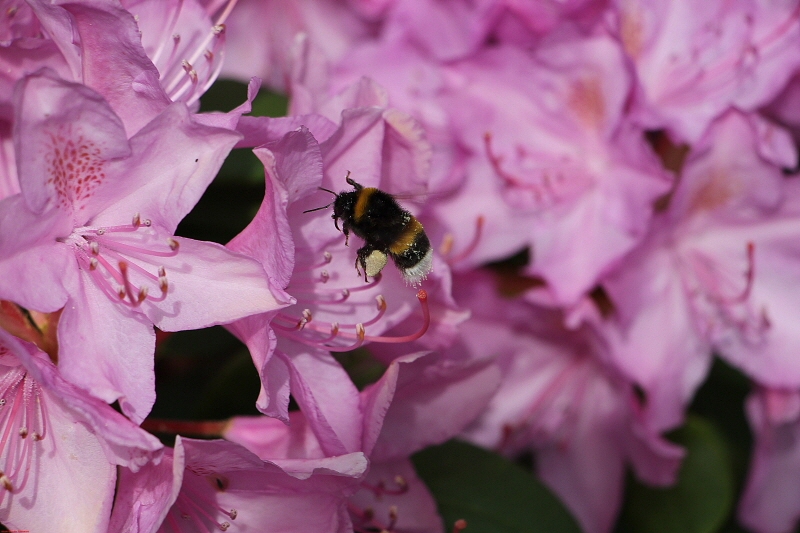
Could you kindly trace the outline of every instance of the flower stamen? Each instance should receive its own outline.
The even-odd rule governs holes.
[[[77,229],[70,239],[75,245],[79,260],[83,260],[97,285],[112,301],[121,302],[135,308],[145,301],[156,302],[165,300],[169,288],[165,268],[161,265],[141,265],[152,262],[152,258],[176,256],[180,250],[179,242],[171,237],[161,240],[153,230],[149,219],[142,219],[137,212],[129,225]],[[157,274],[152,272],[155,266]]]
[[[2,437],[0,437],[0,451],[2,455],[2,465],[0,465],[0,484],[7,492],[18,492],[26,485],[32,468],[31,464],[36,444],[44,439],[47,433],[47,416],[44,399],[39,385],[20,366],[6,372],[0,380],[0,425],[2,429]]]
[[[440,247],[440,252],[442,256],[446,257],[446,261],[449,266],[452,266],[462,261],[471,255],[475,250],[481,238],[484,224],[484,217],[480,215],[476,218],[475,231],[472,239],[465,249],[461,251],[458,255],[447,257],[452,252],[453,239],[452,234],[447,234],[443,239],[442,244]]]

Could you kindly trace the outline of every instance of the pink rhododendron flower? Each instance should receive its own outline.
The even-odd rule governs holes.
[[[233,0],[210,2],[194,0],[122,0],[122,6],[135,17],[141,36],[141,43],[147,56],[153,63],[159,74],[161,86],[171,101],[180,101],[192,106],[216,79],[223,65],[226,32],[225,23],[237,1]],[[256,74],[254,70],[247,79]]]
[[[228,2],[213,23],[205,7],[194,0],[157,1],[129,0],[122,6],[112,1],[97,2],[79,1],[58,4],[48,0],[32,0],[5,7],[0,24],[0,67],[0,102],[10,102],[14,84],[23,77],[46,67],[56,71],[63,79],[87,84],[106,99],[131,135],[154,118],[173,100],[193,105],[217,76],[221,64],[223,41],[222,23],[235,2]],[[4,111],[0,115],[0,198],[18,192],[11,137],[12,114]]]
[[[669,207],[656,218],[652,234],[603,285],[615,309],[608,322],[615,364],[646,391],[648,407],[662,430],[680,423],[685,406],[705,376],[713,349],[752,376],[774,386],[800,384],[794,351],[797,341],[790,316],[778,311],[792,305],[795,269],[784,267],[793,257],[788,246],[797,239],[792,229],[796,223],[795,185],[783,177],[780,166],[794,159],[794,149],[784,132],[755,117],[731,112],[722,117],[688,155],[679,184],[669,200]]]
[[[698,140],[712,121],[730,107],[751,111],[764,105],[777,95],[800,64],[796,50],[800,40],[800,6],[795,2],[780,4],[767,4],[756,2],[706,3],[701,6],[681,0],[671,0],[667,2],[615,1],[613,32],[618,35],[626,52],[632,60],[641,89],[641,98],[633,110],[650,129],[668,129],[678,140],[692,143]]]
[[[451,50],[436,44],[447,32],[420,41],[426,11],[411,3],[399,2],[388,17],[379,39],[354,41],[351,52],[339,60],[319,56],[313,36],[300,43],[306,47],[295,55],[298,64],[291,88],[291,112],[317,112],[335,120],[325,108],[333,104],[366,73],[385,88],[384,105],[395,107],[419,121],[419,135],[428,137],[433,148],[431,163],[425,165],[423,176],[429,171],[432,196],[426,208],[431,236],[440,241],[448,234],[462,249],[470,246],[478,219],[491,238],[479,239],[461,268],[508,256],[529,245],[533,250],[534,262],[529,272],[544,277],[558,302],[571,305],[645,235],[654,199],[668,190],[671,182],[646,144],[642,130],[634,127],[623,113],[635,87],[618,42],[604,35],[543,44],[532,51],[509,45],[483,46],[468,43],[488,33],[489,29],[465,29],[464,41]],[[445,3],[432,11],[433,19],[445,13],[482,27],[487,24],[478,7],[472,13]],[[471,28],[467,23],[454,26]]]
[[[458,279],[456,299],[473,310],[473,316],[461,329],[464,347],[473,353],[495,354],[504,376],[500,388],[483,413],[464,433],[469,440],[502,453],[513,455],[525,451],[533,451],[537,471],[542,479],[566,504],[586,532],[606,532],[612,529],[620,504],[626,467],[631,465],[639,477],[649,483],[663,485],[672,483],[683,454],[681,450],[651,430],[633,385],[608,364],[609,348],[597,330],[586,326],[571,331],[564,327],[562,313],[517,301],[503,301],[494,294],[493,279],[473,273]]]
[[[351,413],[358,411],[357,391],[329,351],[347,351],[369,342],[394,343],[418,338],[427,328],[427,317],[421,326],[406,325],[405,334],[387,337],[381,333],[411,318],[418,306],[416,291],[408,287],[394,267],[387,267],[381,277],[367,282],[355,271],[355,246],[347,246],[345,237],[337,231],[328,211],[304,212],[332,202],[331,194],[316,190],[320,184],[332,190],[345,188],[346,167],[367,186],[375,185],[379,176],[389,186],[421,180],[421,173],[407,173],[409,160],[424,166],[424,140],[411,135],[404,120],[379,106],[381,93],[372,83],[364,82],[340,97],[340,111],[327,110],[331,117],[341,113],[341,124],[320,144],[303,128],[255,150],[265,167],[267,192],[261,207],[252,224],[228,244],[230,248],[260,260],[277,284],[298,301],[295,305],[275,313],[245,318],[229,326],[249,347],[262,378],[263,389],[257,405],[262,412],[286,420],[289,390],[309,418],[340,439],[353,434]],[[438,265],[426,283],[432,298],[448,303],[445,266]],[[332,439],[324,441],[330,456],[358,449],[354,441]],[[268,126],[275,122],[266,118],[260,134],[273,135]],[[248,136],[255,140],[259,131],[251,119]]]
[[[41,532],[105,532],[115,489],[117,465],[136,470],[150,458],[159,458],[161,445],[157,439],[143,431],[109,406],[64,380],[44,353],[0,330],[0,478],[1,522],[8,527]]]
[[[273,462],[263,461],[237,444],[229,442],[186,439],[178,436],[174,450],[169,449],[161,463],[148,465],[137,472],[122,470],[109,532],[132,533],[177,532],[244,530],[268,532],[296,532],[345,533],[353,530],[345,507],[346,497],[354,491],[367,466],[364,456],[360,453],[328,460],[296,461],[289,467],[283,467]]]
[[[416,353],[397,357],[389,366],[379,381],[365,388],[359,395],[359,411],[351,413],[356,423],[351,438],[370,460],[370,472],[361,483],[361,490],[350,497],[348,507],[354,525],[362,529],[377,528],[384,531],[401,532],[421,531],[442,532],[442,525],[433,500],[408,459],[409,455],[426,446],[443,442],[454,435],[479,413],[498,385],[499,372],[489,359],[458,362],[432,354]],[[240,443],[261,457],[285,465],[326,456],[328,436],[302,412],[292,412],[289,427],[274,419],[263,417],[239,417],[232,420],[225,433],[226,438]]]
[[[82,86],[61,81],[44,72],[27,78],[17,87],[15,145],[22,193],[5,198],[0,204],[0,297],[33,310],[48,312],[64,307],[59,323],[59,367],[65,377],[109,403],[119,399],[123,412],[138,422],[147,414],[154,400],[153,375],[154,324],[164,330],[197,328],[225,322],[285,305],[272,292],[261,265],[215,244],[173,237],[174,228],[198,198],[239,136],[233,132],[194,123],[183,104],[175,103],[129,139],[119,119],[97,94]]]
[[[226,22],[228,44],[226,60],[222,67],[222,75],[246,80],[255,75],[264,79],[268,86],[284,91],[288,91],[293,69],[298,68],[293,58],[298,52],[298,35],[310,34],[319,47],[317,50],[331,60],[338,59],[349,49],[352,41],[368,35],[372,26],[355,13],[345,3],[337,0],[306,1],[300,0],[240,0]]]
[[[755,441],[747,484],[744,491],[738,514],[741,522],[751,530],[758,533],[782,533],[794,530],[800,516],[800,505],[794,496],[800,479],[800,410],[800,394],[797,390],[781,389],[771,389],[759,387],[747,399],[746,410],[751,427],[755,435]]]

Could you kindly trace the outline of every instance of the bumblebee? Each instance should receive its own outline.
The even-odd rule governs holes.
[[[363,270],[364,278],[378,276],[390,257],[408,284],[418,285],[426,278],[432,267],[432,249],[428,238],[420,222],[412,215],[401,207],[393,196],[376,188],[364,187],[350,178],[348,173],[345,181],[355,189],[338,193],[325,189],[321,189],[335,195],[332,217],[336,228],[344,233],[347,245],[351,231],[365,242],[357,252],[356,269],[360,274]],[[313,209],[306,212],[327,208],[330,204],[321,208]],[[339,221],[343,224],[340,230]]]

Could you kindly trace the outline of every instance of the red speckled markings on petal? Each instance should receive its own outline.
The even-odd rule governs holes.
[[[66,209],[74,208],[79,211],[91,196],[94,191],[105,179],[104,166],[106,162],[101,155],[101,148],[92,140],[86,137],[72,125],[61,124],[48,134],[51,144],[47,157],[48,178],[45,183],[55,189],[57,200],[59,207]]]

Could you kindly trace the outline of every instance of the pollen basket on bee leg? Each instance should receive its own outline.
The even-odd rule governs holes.
[[[380,273],[387,263],[388,259],[387,255],[377,250],[373,250],[365,259],[364,267],[366,276],[373,277],[377,276]]]

